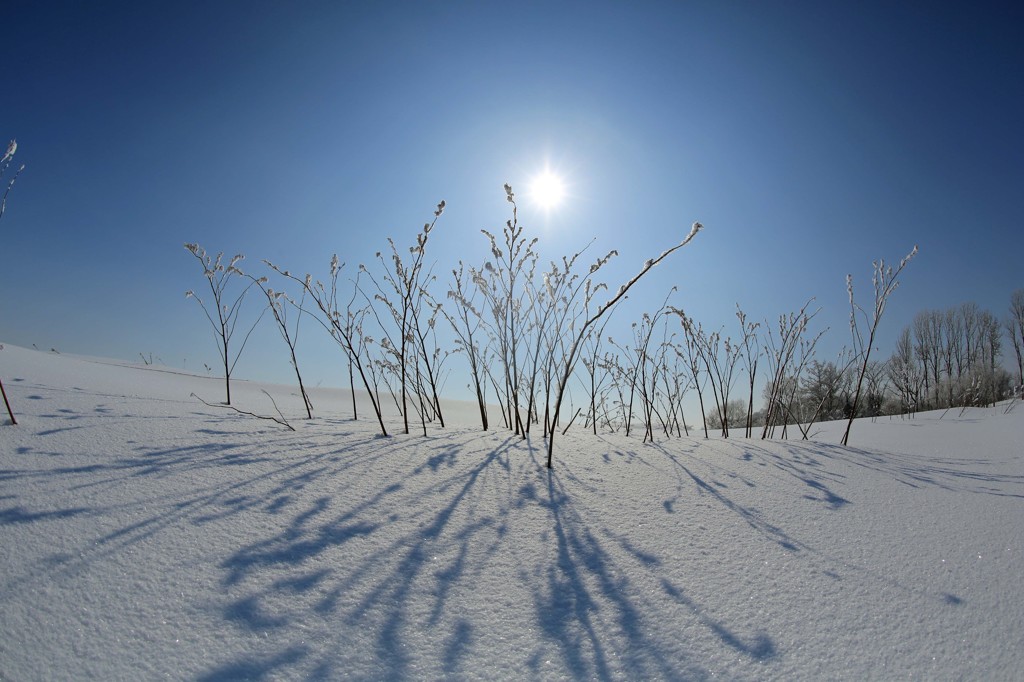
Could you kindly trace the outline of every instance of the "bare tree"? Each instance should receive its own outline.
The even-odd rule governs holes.
[[[941,377],[942,315],[937,311],[926,311],[920,312],[915,316],[913,324],[915,343],[915,350],[924,369],[925,391],[926,402],[930,402],[933,393],[938,396]]]
[[[1024,289],[1020,289],[1013,292],[1011,296],[1009,314],[1005,324],[1016,357],[1018,373],[1018,384],[1024,391]]]
[[[223,363],[226,394],[226,404],[231,405],[230,377],[250,336],[265,312],[265,307],[246,334],[237,350],[233,351],[231,342],[236,330],[245,296],[254,282],[252,281],[236,293],[229,290],[234,276],[245,277],[236,265],[245,258],[240,253],[231,258],[227,265],[223,264],[223,251],[213,257],[209,256],[203,248],[194,243],[187,243],[183,246],[198,260],[202,267],[211,292],[213,312],[193,290],[186,291],[186,298],[194,298],[201,307],[213,329],[217,344],[218,353]]]
[[[1000,322],[991,312],[980,309],[973,301],[943,311],[935,310],[921,311],[915,316],[912,327],[905,328],[897,343],[897,350],[891,359],[887,377],[900,397],[900,410],[917,409],[926,406],[946,408],[995,402],[1007,391],[1009,378],[998,364],[1003,342]],[[908,404],[908,399],[911,393],[916,395]],[[909,339],[913,332],[913,344]]]
[[[882,259],[873,263],[874,306],[870,315],[855,302],[851,275],[847,275],[847,289],[851,307],[850,326],[854,352],[862,359],[856,381],[852,408],[842,440],[842,445],[848,445],[850,431],[857,412],[864,380],[878,327],[886,306],[887,300],[899,285],[898,276],[906,265],[917,253],[916,245],[909,254],[902,259],[895,270],[891,266],[887,267]],[[862,316],[868,329],[866,343],[858,321],[858,312]]]
[[[737,399],[728,402],[724,411],[720,408],[709,412],[708,417],[708,423],[712,428],[721,429],[726,429],[728,423],[738,423],[744,420],[747,411],[746,406],[742,400]]]
[[[970,368],[977,360],[978,347],[976,341],[978,337],[979,316],[980,311],[976,303],[972,302],[966,302],[961,305],[959,311],[959,316],[961,321],[962,327],[964,351],[965,370]]]
[[[921,392],[924,382],[924,377],[919,367],[914,351],[910,327],[906,327],[897,339],[896,347],[887,364],[887,370],[889,379],[899,396],[901,413],[916,412],[921,399]]]
[[[1002,335],[998,318],[989,311],[983,311],[981,315],[980,329],[982,336],[983,356],[982,361],[988,370],[994,373],[997,367],[998,359],[1002,349]]]
[[[885,362],[871,361],[868,366],[865,375],[866,387],[865,398],[862,402],[862,414],[869,417],[875,418],[881,415],[885,396],[889,388]]]
[[[957,308],[949,308],[945,313],[942,319],[942,353],[943,365],[947,379],[948,389],[948,401],[951,405],[953,401],[953,387],[956,381],[960,379],[964,371],[963,356],[963,321]]]
[[[806,367],[806,376],[802,377],[800,384],[800,390],[807,403],[818,406],[822,419],[831,420],[847,417],[852,405],[852,381],[849,371],[849,359],[845,363],[841,354],[839,362],[812,360]]]

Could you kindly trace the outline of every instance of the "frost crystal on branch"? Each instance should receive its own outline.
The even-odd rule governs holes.
[[[185,243],[184,248],[195,257],[203,269],[203,273],[208,282],[213,303],[210,308],[191,290],[186,292],[186,298],[194,298],[201,307],[218,340],[218,353],[223,363],[227,404],[231,404],[230,387],[230,376],[249,337],[263,315],[262,311],[237,349],[231,352],[231,341],[246,292],[252,284],[244,287],[239,291],[229,294],[230,280],[233,275],[245,275],[235,266],[245,257],[240,254],[234,255],[226,268],[222,264],[223,252],[218,253],[215,258],[211,258],[204,249],[195,243]]]

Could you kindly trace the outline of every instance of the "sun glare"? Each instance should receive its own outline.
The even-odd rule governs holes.
[[[565,186],[562,178],[549,169],[545,169],[530,181],[528,198],[536,205],[545,210],[550,210],[559,206],[565,198]]]

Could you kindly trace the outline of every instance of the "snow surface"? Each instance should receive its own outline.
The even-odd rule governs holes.
[[[305,422],[296,389],[235,382],[232,393],[241,408],[272,415],[263,387],[273,394],[298,431],[198,403],[192,391],[213,403],[223,398],[221,381],[160,368],[51,354],[7,346],[0,353],[0,373],[21,424],[0,426],[0,680],[456,679],[1019,679],[1024,669],[1024,406],[976,409],[855,423],[851,447],[838,447],[841,424],[821,424],[813,442],[684,438],[643,445],[638,438],[574,430],[556,442],[556,469],[544,469],[542,439],[521,440],[500,429],[482,434],[475,425],[472,405],[451,405],[448,418],[462,425],[381,439],[367,413],[353,423],[345,392],[314,390],[318,419]]]

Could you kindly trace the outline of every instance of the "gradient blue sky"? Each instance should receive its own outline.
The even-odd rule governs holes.
[[[897,261],[917,243],[921,248],[883,322],[882,354],[917,311],[973,301],[1003,317],[1011,291],[1023,286],[1021,204],[1024,193],[1024,44],[1019,38],[1024,15],[1019,3],[725,2],[632,3],[56,2],[7,0],[0,7],[3,30],[0,136],[19,140],[18,161],[27,165],[0,224],[0,342],[127,359],[151,352],[171,366],[214,364],[216,353],[200,310],[182,292],[202,285],[201,273],[181,243],[194,240],[212,251],[243,252],[251,269],[264,257],[297,272],[324,273],[333,251],[353,267],[386,246],[385,236],[408,245],[441,198],[449,203],[430,245],[440,274],[460,259],[479,264],[488,254],[481,227],[497,231],[509,215],[501,183],[510,182],[520,191],[546,163],[564,175],[572,197],[550,216],[524,204],[520,217],[548,260],[570,253],[595,238],[594,258],[615,247],[621,254],[606,274],[613,288],[701,220],[707,228],[692,245],[652,273],[613,322],[621,329],[678,285],[673,301],[706,325],[734,331],[737,301],[754,318],[773,320],[815,295],[830,333],[819,357],[831,357],[848,338],[845,274],[867,300],[873,258]],[[291,381],[282,344],[268,324],[238,365],[238,375]],[[341,361],[311,325],[302,351],[311,383],[340,384]]]

